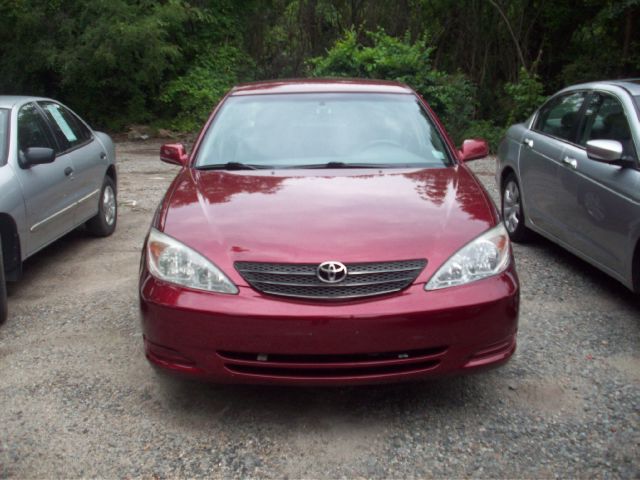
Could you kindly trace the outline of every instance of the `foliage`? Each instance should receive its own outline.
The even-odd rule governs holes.
[[[474,88],[462,73],[446,74],[432,68],[430,58],[434,49],[429,47],[425,37],[412,42],[407,34],[401,38],[392,37],[380,29],[374,32],[366,32],[366,45],[360,42],[354,29],[349,29],[324,56],[311,59],[309,63],[312,76],[329,77],[346,77],[384,79],[400,81],[412,87],[425,98],[439,115],[447,128],[457,142],[461,140],[461,135],[470,123],[474,110]]]
[[[400,0],[393,2],[371,0],[0,0],[0,72],[0,93],[47,95],[64,101],[99,128],[120,129],[130,123],[149,122],[193,129],[231,85],[237,81],[317,75],[332,75],[395,79],[413,86],[433,106],[458,142],[467,131],[487,131],[524,118],[549,94],[566,85],[595,79],[637,76],[640,71],[640,0],[459,0]]]
[[[509,101],[508,106],[508,117],[507,124],[510,124],[523,121],[535,111],[541,104],[545,98],[543,94],[543,85],[538,76],[529,72],[525,69],[521,68],[518,82],[508,83],[504,87]]]
[[[207,56],[200,57],[192,68],[183,75],[169,82],[160,96],[160,100],[166,107],[165,116],[168,112],[170,117],[169,126],[177,131],[196,131],[204,122],[213,108],[229,89],[235,84],[247,78],[247,71],[253,61],[240,49],[230,46],[222,46]]]
[[[589,23],[581,25],[574,32],[572,36],[569,49],[574,55],[574,60],[563,66],[560,77],[564,83],[570,84],[582,81],[598,80],[619,76],[622,69],[633,72],[637,75],[640,71],[640,38],[637,34],[640,5],[640,0],[620,0],[613,2],[606,2]]]

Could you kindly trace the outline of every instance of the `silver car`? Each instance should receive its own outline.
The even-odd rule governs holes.
[[[70,109],[51,99],[30,97],[0,96],[0,324],[7,318],[6,281],[17,280],[20,275],[23,261],[63,235],[85,223],[90,233],[97,236],[108,236],[115,230],[117,217],[115,151],[113,141],[105,133],[95,132]]]
[[[640,292],[640,166],[638,154],[640,147],[640,80],[589,82],[565,88],[553,96],[525,122],[511,126],[499,146],[497,176],[500,188],[503,220],[513,241],[524,241],[532,230],[557,243],[613,277],[635,292]]]

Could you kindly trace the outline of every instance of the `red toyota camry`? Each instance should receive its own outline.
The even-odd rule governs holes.
[[[160,159],[182,167],[159,206],[143,249],[139,292],[145,352],[150,362],[163,369],[220,383],[354,384],[407,380],[472,371],[505,363],[516,349],[519,288],[508,236],[488,195],[464,162],[487,155],[486,142],[467,139],[460,150],[454,147],[434,113],[415,92],[399,83],[352,80],[302,80],[247,84],[233,88],[213,112],[189,155],[181,144],[163,145]]]

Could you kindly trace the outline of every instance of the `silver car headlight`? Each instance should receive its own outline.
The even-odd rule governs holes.
[[[171,283],[195,289],[228,294],[238,294],[238,289],[219,268],[200,254],[171,237],[164,234],[153,228],[151,228],[147,244],[147,262],[150,273],[158,279]]]
[[[436,272],[425,286],[425,290],[433,290],[465,284],[503,272],[509,264],[510,256],[510,243],[508,234],[501,221],[497,226],[489,230],[473,240],[458,251],[444,263],[442,267]]]

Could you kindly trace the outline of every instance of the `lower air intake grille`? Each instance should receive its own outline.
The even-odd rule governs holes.
[[[345,264],[348,273],[342,281],[335,283],[325,283],[318,278],[318,264],[288,264],[253,262],[236,262],[235,267],[242,277],[256,290],[268,294],[290,297],[313,299],[338,300],[351,299],[387,294],[399,291],[411,285],[426,265],[427,261],[423,259],[401,261]]]

